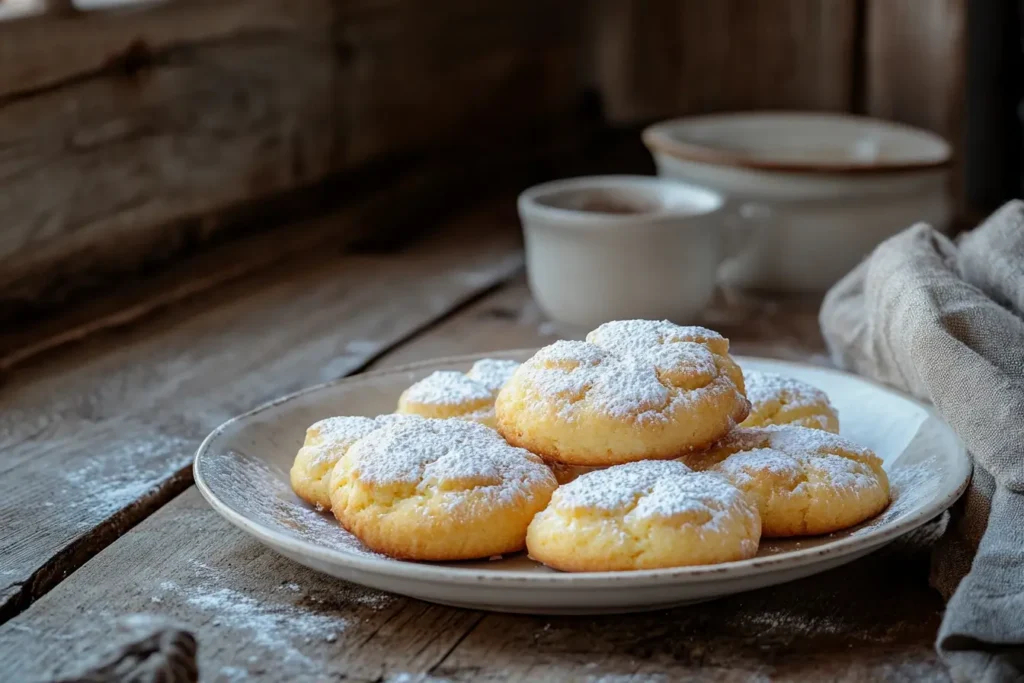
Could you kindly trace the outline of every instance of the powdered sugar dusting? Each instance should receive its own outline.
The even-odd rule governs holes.
[[[795,479],[799,477],[801,472],[801,463],[795,458],[782,452],[770,449],[756,449],[740,452],[727,458],[716,466],[715,470],[724,474],[732,481],[742,484],[750,480],[752,472],[762,472],[775,478],[786,479]]]
[[[935,496],[941,481],[933,472],[934,462],[924,461],[909,466],[897,467],[887,472],[890,486],[890,505],[868,525],[859,528],[853,533],[858,534],[866,533],[876,526],[890,523],[920,507],[923,502],[931,499]]]
[[[520,365],[517,361],[494,359],[481,359],[475,363],[467,374],[469,378],[483,385],[495,394],[502,389]]]
[[[102,457],[89,460],[80,468],[56,472],[57,493],[63,494],[61,505],[75,509],[79,527],[92,527],[100,520],[149,495],[158,491],[186,465],[182,457],[170,457],[170,454],[188,454],[195,446],[191,439],[150,431],[129,438],[111,438],[111,447]]]
[[[511,446],[493,430],[476,423],[457,420],[422,419],[417,421],[396,423],[375,432],[372,439],[363,439],[350,449],[346,462],[354,475],[363,482],[378,485],[402,483],[426,487],[441,481],[454,482],[474,482],[478,491],[482,486],[495,496],[507,495],[521,488],[531,489],[541,483],[553,481],[553,475],[539,457],[523,449]]]
[[[292,581],[282,584],[277,592],[255,591],[242,586],[236,587],[238,572],[224,572],[194,560],[195,576],[188,581],[164,581],[159,584],[161,594],[153,598],[163,604],[180,601],[209,616],[211,626],[229,629],[234,632],[231,639],[241,643],[249,643],[269,652],[273,658],[283,660],[292,671],[320,671],[322,664],[318,659],[312,659],[303,652],[311,642],[336,642],[359,615],[367,610],[382,610],[395,601],[391,596],[341,582],[332,583],[327,593],[330,597],[329,604],[317,596],[319,590],[306,594],[302,587]],[[341,603],[350,606],[343,617],[333,606]],[[244,678],[247,672],[239,667],[238,674]]]
[[[661,478],[679,476],[692,472],[688,466],[676,461],[638,461],[585,473],[559,489],[554,497],[558,506],[568,509],[577,508],[606,510],[610,511],[627,509],[635,505],[639,497],[648,493]]]
[[[733,453],[715,465],[714,470],[725,475],[738,485],[745,488],[754,478],[766,476],[795,485],[809,479],[814,485],[854,491],[867,491],[879,487],[879,475],[873,468],[881,467],[881,461],[870,451],[842,437],[824,431],[791,425],[758,428],[743,428],[735,430],[719,444],[724,451]]]
[[[415,403],[424,404],[452,406],[470,402],[485,402],[492,398],[492,391],[482,383],[477,381],[458,371],[437,371],[412,385],[404,394],[404,400]]]
[[[706,328],[694,326],[679,326],[667,321],[639,320],[626,320],[605,323],[587,335],[587,342],[594,344],[618,356],[633,358],[653,365],[656,371],[671,371],[681,366],[687,366],[694,375],[712,377],[717,373],[712,352],[703,344],[709,340],[715,340],[721,343],[726,342],[721,335]]]
[[[347,416],[345,417],[332,417],[321,420],[311,425],[307,431],[307,436],[313,440],[320,443],[332,441],[353,441],[377,427],[373,418],[357,416]]]
[[[388,414],[372,418],[357,416],[331,417],[314,423],[307,431],[307,437],[303,448],[313,450],[308,462],[311,468],[317,468],[324,464],[333,464],[359,439],[382,427],[399,421],[421,419],[416,416],[392,414]]]
[[[871,468],[859,461],[848,458],[830,454],[820,454],[810,457],[801,457],[804,471],[812,473],[823,482],[836,489],[857,490],[863,490],[876,489],[879,485],[879,477]]]
[[[807,383],[775,373],[747,370],[744,374],[747,398],[751,401],[755,409],[769,402],[778,400],[788,405],[798,407],[811,407],[822,402],[828,403],[829,399],[825,392]]]
[[[698,326],[680,326],[665,320],[658,321],[652,320],[635,319],[606,322],[587,335],[587,341],[618,354],[639,357],[647,356],[658,346],[682,341],[703,343],[712,340],[722,343],[726,341],[720,334],[710,329]]]
[[[627,519],[667,518],[680,515],[706,515],[709,520],[717,519],[718,514],[743,502],[742,493],[721,477],[705,473],[696,473],[679,461],[639,461],[586,473],[557,490],[551,505],[564,510],[594,510],[625,513]]]
[[[265,461],[250,457],[238,451],[228,451],[215,458],[207,459],[204,468],[204,476],[226,505],[240,512],[257,523],[294,538],[338,551],[379,558],[384,556],[369,550],[353,535],[342,528],[331,515],[316,511],[300,501],[291,489],[287,475],[270,467]]]
[[[737,506],[747,507],[742,493],[723,478],[709,473],[691,473],[683,477],[664,478],[657,481],[646,496],[642,497],[628,516],[642,519],[654,517],[666,518],[681,515],[707,515],[712,526],[716,523],[722,513],[730,512]]]
[[[297,641],[323,638],[328,634],[342,632],[349,626],[345,619],[327,614],[319,613],[285,604],[256,599],[233,589],[204,583],[184,589],[174,582],[165,581],[159,586],[166,592],[181,594],[189,605],[215,616],[215,624],[222,625],[245,632],[246,636],[256,645],[271,651],[284,658],[290,665],[309,666],[314,663],[295,645]]]
[[[469,404],[477,409],[488,403],[493,403],[493,399],[519,366],[518,362],[506,360],[490,359],[483,359],[476,362],[467,373],[445,370],[435,372],[409,387],[403,395],[403,401],[426,405],[455,406]]]
[[[770,425],[763,427],[752,427],[735,429],[720,442],[717,447],[732,451],[745,451],[760,448],[769,448],[789,454],[850,454],[861,460],[874,460],[880,465],[880,461],[870,450],[843,437],[829,432],[795,425]]]
[[[716,354],[727,352],[728,342],[715,332],[699,327],[681,327],[665,321],[632,320],[606,323],[589,334],[586,341],[559,341],[542,349],[518,370],[513,381],[520,382],[541,401],[555,400],[560,403],[560,418],[570,422],[582,409],[598,411],[616,419],[635,419],[639,421],[664,420],[684,405],[702,400],[708,392],[718,390],[721,375]]]
[[[635,413],[655,412],[664,409],[671,399],[670,391],[659,379],[652,365],[640,363],[630,358],[618,358],[593,344],[577,341],[560,341],[542,349],[518,371],[519,375],[544,397],[564,399],[564,418],[571,418],[575,405],[587,397],[589,405],[599,406],[610,415],[623,417]]]

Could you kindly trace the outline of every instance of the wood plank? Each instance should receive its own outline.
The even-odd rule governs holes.
[[[866,109],[869,114],[900,121],[935,131],[947,137],[955,144],[959,144],[963,110],[963,80],[965,68],[966,0],[933,0],[927,3],[916,0],[867,0],[865,35],[866,45]]]
[[[238,35],[285,34],[313,25],[313,19],[330,15],[331,0],[227,0],[176,0],[168,3],[153,3],[139,11],[119,12],[90,12],[77,14],[47,15],[0,23],[0,100],[16,95],[48,89],[125,64],[132,53],[139,55],[140,48],[149,54],[157,54],[173,46],[184,44],[222,41]],[[61,35],[61,50],[54,50],[51,38],[55,35]]]
[[[0,615],[12,615],[190,482],[191,455],[207,432],[231,416],[282,393],[353,372],[408,335],[509,276],[522,266],[519,238],[515,225],[510,201],[501,201],[499,210],[487,206],[451,222],[440,236],[396,253],[347,255],[321,248],[192,300],[172,306],[138,323],[89,337],[62,352],[39,356],[8,373],[0,406],[0,527],[10,531],[0,541]]]
[[[418,336],[413,343],[402,345],[373,363],[372,368],[386,367],[456,354],[541,346],[559,339],[582,339],[588,330],[575,328],[551,321],[540,309],[530,295],[525,276],[521,274],[501,289]],[[716,329],[729,338],[732,352],[830,366],[817,321],[820,298],[816,296],[769,297],[735,292],[718,292],[713,303],[693,320],[679,321],[684,324],[700,324]]]
[[[130,543],[117,542],[73,575],[94,587],[84,593],[65,582],[25,613],[0,628],[0,680],[37,680],[70,674],[110,641],[116,617],[133,612],[161,613],[186,624],[198,634],[201,681],[263,680],[268,681],[310,681],[334,678],[357,681],[378,681],[388,672],[430,669],[480,617],[474,613],[452,610],[358,588],[307,570],[247,539],[215,514],[193,488],[133,530]],[[61,624],[56,621],[62,608],[80,615]],[[120,587],[114,591],[110,579],[116,576]],[[48,613],[41,621],[33,615]],[[170,540],[188,537],[187,543]]]
[[[768,3],[751,0],[689,0],[633,1],[604,3],[595,42],[597,80],[604,95],[607,115],[614,122],[635,122],[695,113],[728,110],[774,108],[825,110],[846,110],[852,105],[856,0],[790,0]]]
[[[964,136],[967,9],[967,0],[933,0],[927,3],[916,0],[867,0],[865,26],[865,110],[870,115],[911,124],[936,132],[948,139],[954,150],[954,193],[961,213],[964,208],[963,148]]]
[[[92,281],[107,280],[205,243],[229,228],[224,211],[319,183],[339,173],[392,163],[400,173],[429,157],[490,159],[488,173],[499,174],[506,158],[501,153],[549,140],[552,128],[576,118],[586,40],[577,17],[586,0],[575,0],[553,8],[540,1],[482,6],[469,0],[448,0],[428,6],[408,0],[345,2],[326,0],[177,0],[133,13],[46,17],[0,26],[0,208],[6,223],[0,237],[0,319],[12,317]],[[44,35],[61,35],[61,50],[54,50]]]
[[[127,36],[123,68],[111,68],[0,103],[0,180],[5,188],[0,203],[6,226],[0,238],[0,290],[8,318],[22,303],[34,304],[52,283],[64,290],[110,272],[123,272],[209,238],[224,226],[208,214],[239,204],[268,197],[321,180],[334,168],[334,74],[329,29],[310,24],[290,31],[269,31],[256,40],[247,32],[213,43],[171,43],[156,53],[132,33]],[[49,50],[70,64],[62,50]],[[102,18],[82,18],[89,26]]]
[[[168,615],[189,625],[197,632],[203,680],[306,680],[403,681],[728,680],[946,680],[931,644],[941,616],[942,601],[927,585],[927,555],[900,547],[817,577],[709,603],[647,614],[606,617],[538,617],[490,614],[444,608],[364,590],[316,574],[274,555],[223,522],[191,489],[125,535],[25,612],[0,628],[0,678],[32,678],[68,672],[108,644],[108,632],[117,615],[140,611]],[[535,307],[521,276],[377,360],[374,368],[444,355],[544,344],[562,333]],[[822,345],[811,320],[814,302],[789,300],[774,306],[763,300],[725,298],[701,320],[714,321],[746,352],[775,349],[776,355],[812,357]],[[736,321],[749,310],[761,311],[744,334]]]
[[[650,614],[589,618],[557,617],[529,617],[488,614],[430,674],[452,681],[539,681],[588,680],[665,681],[697,679],[723,681],[771,680],[810,681],[949,680],[932,644],[944,609],[940,597],[927,586],[927,553],[871,556],[821,575],[712,602]]]

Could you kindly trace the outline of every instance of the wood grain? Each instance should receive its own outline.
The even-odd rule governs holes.
[[[866,107],[869,114],[900,121],[935,131],[947,137],[955,144],[960,143],[966,30],[966,0],[934,0],[927,2],[912,0],[868,0],[865,31],[866,41]]]
[[[91,336],[62,352],[41,355],[7,373],[0,417],[0,527],[10,530],[0,540],[0,615],[10,615],[47,590],[133,524],[189,484],[191,455],[205,434],[222,421],[275,396],[355,371],[404,338],[514,273],[522,264],[518,233],[512,228],[511,203],[503,200],[500,211],[487,207],[451,222],[440,237],[391,254],[345,255],[323,248],[297,256],[266,271],[238,279],[212,293],[170,307],[138,323]]]
[[[958,211],[964,211],[964,170],[965,96],[967,0],[933,0],[929,2],[910,0],[867,0],[865,24],[865,110],[870,115],[903,122],[939,133],[952,144],[954,155],[954,175],[952,191],[958,203]]]
[[[604,94],[607,114],[613,122],[628,122],[723,110],[775,108],[826,110],[847,110],[852,104],[856,0],[791,0],[768,3],[752,0],[682,1],[671,0],[615,2],[604,2],[595,42],[597,79]]]
[[[371,367],[380,368],[461,353],[484,352],[546,345],[558,339],[582,339],[589,330],[550,321],[530,295],[525,276],[521,274],[499,290],[439,324],[420,333],[413,342],[402,345],[376,361]],[[753,355],[830,366],[817,321],[820,298],[816,296],[773,297],[719,291],[711,305],[692,320],[677,321],[683,324],[700,324],[716,329],[729,338],[731,351],[737,354]]]
[[[91,12],[61,16],[45,15],[0,24],[0,101],[19,95],[59,88],[65,84],[125,68],[142,50],[153,56],[179,45],[225,41],[241,35],[287,35],[315,25],[314,19],[331,15],[331,0],[218,0],[176,0],[168,3],[152,3],[141,11],[119,12]],[[61,35],[61,50],[54,50],[51,37]]]
[[[402,173],[428,157],[490,159],[496,176],[505,163],[501,151],[544,141],[547,130],[575,116],[582,84],[583,30],[575,19],[583,0],[548,6],[540,1],[482,6],[467,0],[447,0],[427,6],[408,0],[345,2],[326,0],[177,0],[134,13],[32,18],[0,28],[0,211],[6,219],[0,238],[0,319],[12,317],[94,281],[108,280],[205,243],[225,229],[224,211],[316,184],[344,172],[391,163]],[[61,50],[54,50],[44,36],[61,35]]]
[[[118,615],[138,610],[170,616],[192,626],[198,637],[203,680],[217,680],[492,681],[842,680],[846,681],[947,680],[931,645],[941,616],[941,599],[927,587],[927,556],[904,546],[816,577],[700,605],[647,614],[606,617],[538,617],[490,614],[446,608],[369,591],[316,574],[279,557],[232,528],[190,490],[121,538],[21,615],[0,628],[0,678],[33,678],[67,671],[107,646],[106,629]],[[377,368],[436,356],[542,344],[564,334],[535,307],[521,276],[428,329],[373,363]],[[794,300],[771,306],[765,300],[722,298],[701,320],[718,320],[724,329],[740,330],[730,321],[752,309],[761,311],[736,345],[747,350],[776,349],[776,355],[812,357],[822,345],[809,321],[813,302]]]

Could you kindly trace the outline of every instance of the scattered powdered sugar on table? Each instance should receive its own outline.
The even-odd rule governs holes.
[[[81,527],[93,527],[97,519],[105,518],[157,490],[187,465],[187,454],[195,448],[192,440],[149,431],[137,438],[119,443],[113,438],[111,449],[104,453],[104,457],[95,459],[77,469],[59,473],[66,487],[59,490],[68,507],[75,508]]]
[[[275,603],[264,599],[256,599],[233,589],[205,582],[185,587],[169,580],[159,584],[162,591],[179,595],[188,605],[213,615],[212,626],[223,626],[245,632],[251,642],[280,656],[289,664],[313,668],[318,665],[296,647],[296,642],[302,640],[323,639],[327,634],[344,632],[350,623],[346,619],[288,604]]]

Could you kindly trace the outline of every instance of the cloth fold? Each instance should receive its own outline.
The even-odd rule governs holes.
[[[956,244],[927,225],[917,224],[886,241],[826,295],[819,321],[833,360],[841,367],[878,379],[931,402],[963,440],[974,458],[975,472],[968,492],[954,510],[946,532],[933,550],[932,582],[949,601],[936,646],[956,681],[1024,680],[1024,318],[1024,202],[1010,202]]]

